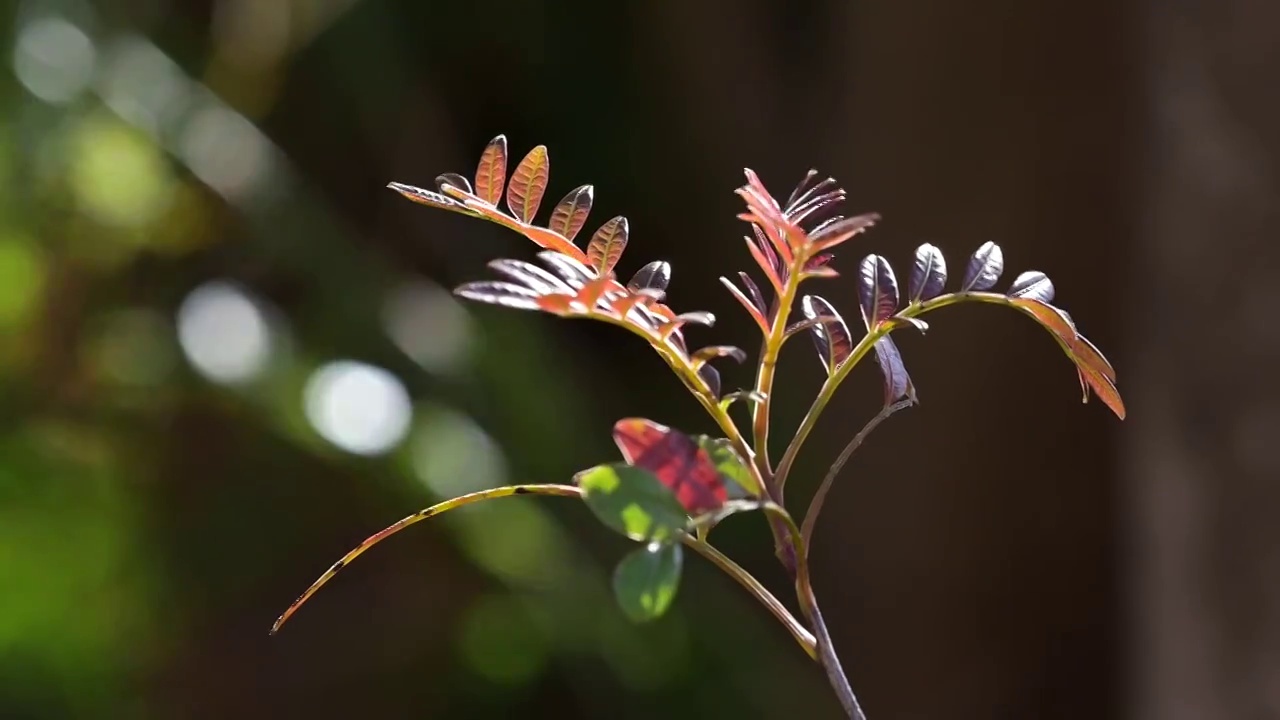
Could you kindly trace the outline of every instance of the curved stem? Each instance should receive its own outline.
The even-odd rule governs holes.
[[[765,341],[754,389],[764,397],[753,407],[753,442],[757,455],[757,464],[762,480],[772,499],[779,500],[769,459],[768,444],[769,422],[772,397],[772,390],[779,354],[784,343],[787,324],[802,276],[804,257],[798,255],[789,270],[787,280],[777,301],[771,328]]]
[[[812,659],[818,660],[816,637],[766,588],[748,572],[713,546],[690,535],[683,535],[682,541],[733,578],[764,605],[783,624]]]
[[[823,666],[829,681],[848,717],[852,720],[865,720],[865,716],[846,676],[835,650],[811,584],[806,543],[801,530],[787,511],[779,505],[768,503],[762,506],[763,510],[779,521],[788,530],[788,538],[797,554],[796,577],[796,593],[803,613],[810,622],[816,642],[817,660]]]
[[[846,446],[829,469],[811,500],[801,525],[801,535],[807,547],[811,543],[813,530],[827,494],[835,478],[851,456],[877,426],[894,413],[911,405],[913,401],[909,399],[903,399],[886,406],[869,421],[862,428]]]

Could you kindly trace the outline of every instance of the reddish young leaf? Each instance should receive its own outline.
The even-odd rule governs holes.
[[[985,243],[974,252],[969,261],[960,288],[960,292],[981,291],[987,290],[995,285],[1003,271],[1003,253],[1000,247],[991,241]]]
[[[507,204],[514,216],[522,222],[527,223],[531,222],[535,216],[543,198],[549,179],[549,161],[547,149],[543,144],[532,149],[519,163],[512,174],[507,187]]]
[[[1072,351],[1081,362],[1093,368],[1104,377],[1113,383],[1117,380],[1114,368],[1097,347],[1083,335],[1077,334],[1070,346]]]
[[[1024,272],[1017,276],[1007,293],[1010,297],[1034,299],[1046,303],[1051,303],[1055,295],[1055,289],[1051,281],[1044,273],[1032,270]]]
[[[574,296],[567,294],[549,294],[538,297],[536,301],[538,308],[546,312],[558,315],[564,315],[571,312]]]
[[[811,218],[814,214],[839,202],[846,198],[844,189],[836,189],[818,194],[812,197],[785,213],[789,220],[798,225]]]
[[[825,225],[819,230],[810,235],[810,241],[815,252],[830,249],[845,242],[856,235],[865,231],[876,223],[881,218],[875,212],[844,219],[837,222]]]
[[[747,311],[749,315],[758,325],[766,335],[769,333],[769,328],[767,323],[760,310],[753,305],[754,304],[729,280],[723,276],[719,278],[721,282]]]
[[[585,223],[593,204],[593,186],[588,184],[576,188],[566,195],[554,208],[547,228],[559,234],[572,241]]]
[[[470,182],[466,178],[459,174],[455,173],[444,173],[436,177],[437,186],[444,193],[444,186],[448,185],[462,190],[469,194],[473,192]]]
[[[768,306],[761,291],[758,286],[746,272],[739,271],[739,276],[745,290],[755,306],[758,310],[761,316],[765,317],[769,316]]]
[[[452,198],[436,192],[401,183],[391,182],[386,186],[413,202],[431,207],[469,214],[474,216],[475,213],[460,202]]]
[[[587,263],[603,275],[610,273],[620,258],[628,242],[629,228],[627,219],[622,216],[617,216],[604,223],[594,234],[587,248]]]
[[[518,231],[539,246],[562,254],[581,262],[586,261],[586,255],[576,246],[558,233],[548,229],[529,224],[519,226]]]
[[[782,275],[785,271],[785,265],[780,259],[774,248],[774,243],[768,238],[763,230],[757,225],[753,224],[751,227],[756,243],[776,274]]]
[[[573,258],[554,251],[539,252],[537,257],[561,277],[571,288],[578,289],[588,282],[594,279],[598,276],[585,265]]]
[[[899,351],[890,337],[886,336],[877,341],[874,347],[884,380],[884,388],[885,394],[884,405],[888,406],[905,397],[914,404],[918,402],[914,386],[906,370]]]
[[[1113,380],[1102,373],[1099,369],[1081,362],[1077,362],[1077,367],[1084,390],[1084,401],[1087,402],[1090,388],[1113,412],[1120,420],[1124,420],[1126,416],[1126,408]]]
[[[786,212],[789,212],[800,204],[804,202],[815,193],[821,191],[834,184],[834,179],[828,178],[816,184],[810,184],[819,172],[815,169],[810,169],[793,190],[784,206]]]
[[[691,437],[646,419],[631,418],[618,421],[614,426],[613,437],[627,463],[649,471],[674,492],[682,505],[692,515],[698,515],[718,509],[728,500],[728,493],[719,472],[704,449]]]
[[[851,354],[854,345],[847,326],[839,313],[823,298],[813,295],[807,295],[802,300],[802,310],[807,319],[814,322],[809,327],[819,355],[830,376]],[[830,319],[823,323],[822,318]]]
[[[506,177],[507,155],[507,143],[504,135],[499,135],[488,144],[482,153],[475,179],[475,195],[490,205],[496,205],[502,196]]]
[[[898,302],[898,288],[894,272],[886,259],[877,255],[868,255],[861,263],[859,269],[859,294],[864,320],[868,329],[872,330],[880,323],[894,315]]]
[[[780,295],[784,292],[784,286],[781,278],[774,269],[771,262],[764,254],[758,245],[749,238],[743,237],[753,257],[766,276],[777,293]]]
[[[909,303],[916,303],[931,299],[943,291],[947,277],[947,269],[945,259],[940,250],[932,244],[926,243],[919,246],[916,251],[914,263],[909,281]]]
[[[1071,318],[1062,310],[1046,303],[1032,298],[1010,298],[1012,305],[1030,316],[1055,335],[1064,343],[1066,348],[1070,348],[1072,343],[1077,336],[1077,330]]]
[[[597,305],[604,294],[609,284],[609,279],[606,277],[599,277],[585,284],[579,292],[575,299],[582,304],[587,312],[593,312],[597,310]]]

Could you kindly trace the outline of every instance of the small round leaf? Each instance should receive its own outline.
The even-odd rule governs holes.
[[[634,622],[647,622],[662,616],[670,606],[677,592],[682,568],[683,554],[682,546],[677,543],[655,543],[634,550],[623,558],[616,567],[613,577],[613,586],[616,598],[623,612]]]
[[[606,525],[634,540],[644,542],[665,540],[673,537],[687,526],[688,516],[673,492],[650,471],[623,463],[615,463],[595,467],[577,474],[576,482],[583,489],[585,502]]]

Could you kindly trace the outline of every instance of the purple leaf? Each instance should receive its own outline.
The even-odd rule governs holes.
[[[864,320],[869,330],[875,328],[878,324],[894,315],[898,302],[898,289],[895,275],[887,260],[877,255],[868,255],[861,263],[859,269],[859,294]]]
[[[444,193],[444,186],[448,185],[459,189],[472,194],[472,188],[470,183],[466,178],[459,174],[455,173],[444,173],[436,177],[437,187]]]
[[[961,292],[980,291],[988,290],[995,285],[1003,271],[1003,253],[1000,247],[992,242],[986,242],[976,250],[969,259],[960,289]]]
[[[809,238],[815,250],[826,250],[836,246],[863,232],[879,221],[880,216],[874,212],[823,225],[820,230],[810,234]]]
[[[1011,297],[1032,299],[1047,303],[1051,303],[1055,295],[1055,289],[1051,281],[1044,273],[1032,270],[1021,273],[1014,281],[1007,294]]]
[[[936,246],[926,243],[917,248],[913,267],[909,282],[909,303],[916,303],[931,299],[943,291],[947,278],[947,269],[944,256]]]
[[[914,404],[918,402],[914,386],[905,368],[900,352],[889,336],[885,336],[876,343],[874,347],[884,379],[885,405],[889,405],[904,397],[910,400]]]
[[[824,299],[818,296],[808,295],[802,299],[802,310],[807,320],[813,321],[809,328],[820,358],[830,374],[844,362],[852,352],[853,344],[848,328],[840,314]]]
[[[711,390],[711,394],[714,398],[719,399],[721,390],[721,382],[718,370],[708,363],[704,363],[698,370],[698,373],[707,384]]]
[[[671,277],[671,265],[665,261],[655,261],[647,264],[638,270],[628,283],[627,288],[634,292],[644,288],[654,289],[665,293]]]

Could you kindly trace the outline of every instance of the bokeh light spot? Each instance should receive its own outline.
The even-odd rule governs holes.
[[[399,379],[386,370],[356,361],[342,360],[329,363],[316,370],[308,380],[305,389],[305,412],[310,422],[320,435],[336,446],[350,453],[362,455],[375,455],[387,452],[401,441],[407,433],[412,415],[412,407],[407,391]]]
[[[264,369],[271,353],[271,334],[263,313],[254,301],[239,287],[223,281],[213,281],[195,289],[186,297],[179,309],[177,317],[179,342],[188,360],[201,374],[214,381],[225,384],[241,384],[255,379]]]
[[[76,98],[90,82],[94,71],[96,54],[92,40],[78,27],[63,19],[55,17],[45,17],[32,20],[20,28],[14,48],[13,64],[15,75],[27,90],[43,101],[55,104],[63,104]]]
[[[71,181],[77,198],[85,211],[104,224],[122,228],[137,228],[147,225],[166,209],[172,193],[171,166],[158,147],[144,134],[112,119],[100,117],[85,121],[77,131]]]
[[[470,317],[465,308],[448,292],[439,286],[422,281],[416,281],[399,287],[388,296],[383,312],[384,322],[388,333],[399,349],[429,372],[444,374],[456,371],[465,364],[472,341],[472,330]]]
[[[548,643],[524,604],[518,598],[508,595],[493,595],[481,599],[472,606],[462,622],[459,643],[463,660],[474,672],[491,681],[505,685],[522,685],[536,678],[546,665],[548,658]]]
[[[412,462],[415,473],[433,493],[441,497],[452,497],[503,484],[506,479],[506,462],[502,450],[494,440],[469,417],[446,408],[431,408],[415,433],[412,442]]]

